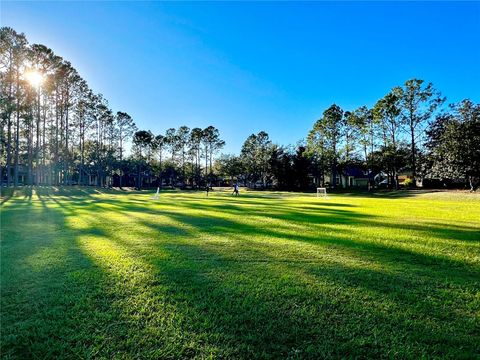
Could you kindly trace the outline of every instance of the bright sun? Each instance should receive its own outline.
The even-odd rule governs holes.
[[[35,70],[33,70],[25,73],[25,77],[27,80],[32,86],[37,88],[40,87],[44,80],[44,75],[39,72]]]

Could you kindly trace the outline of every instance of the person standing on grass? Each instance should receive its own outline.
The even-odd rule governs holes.
[[[238,183],[235,183],[234,185],[234,189],[232,195],[238,196],[239,194],[239,190]]]
[[[210,189],[210,184],[207,184],[206,187],[206,196],[208,197]]]

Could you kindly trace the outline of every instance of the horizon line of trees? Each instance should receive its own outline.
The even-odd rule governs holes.
[[[0,137],[0,177],[2,185],[70,185],[74,184],[104,186],[172,186],[197,188],[201,186],[239,182],[246,186],[292,190],[303,190],[316,186],[343,186],[340,176],[347,176],[352,168],[361,169],[368,179],[369,187],[381,181],[391,188],[399,188],[399,173],[409,171],[414,185],[417,180],[428,178],[456,180],[463,179],[473,189],[477,186],[480,175],[480,106],[467,99],[445,107],[446,98],[431,84],[419,79],[411,79],[392,89],[372,107],[362,106],[352,111],[346,111],[336,104],[331,105],[313,125],[306,138],[295,145],[284,146],[273,143],[265,131],[250,135],[245,141],[239,155],[223,154],[216,156],[225,145],[217,128],[210,126],[204,129],[183,126],[167,129],[165,134],[154,135],[150,130],[139,130],[131,116],[122,111],[112,111],[103,95],[94,93],[73,66],[44,45],[29,44],[25,36],[3,26],[0,30],[0,103],[1,128]]]
[[[139,189],[146,178],[150,185],[155,183],[161,186],[165,178],[171,186],[181,182],[197,186],[207,182],[213,171],[214,156],[225,144],[216,128],[211,126],[204,129],[181,126],[177,129],[168,129],[165,134],[155,136],[149,131],[139,131],[132,117],[124,111],[113,112],[103,95],[94,93],[72,64],[42,44],[29,44],[24,34],[3,26],[0,30],[0,115],[1,119],[0,140],[0,180],[2,186],[35,185],[58,185],[135,186]]]
[[[133,136],[133,143],[131,159],[136,165],[136,187],[141,188],[145,180],[148,185],[179,187],[189,186],[195,188],[208,185],[213,180],[215,156],[220,149],[224,147],[225,143],[220,137],[220,131],[212,125],[202,129],[197,127],[192,129],[186,126],[181,126],[177,129],[171,128],[166,130],[165,135],[154,135],[151,131],[145,130],[137,131]]]
[[[480,105],[466,99],[458,103],[443,107],[447,99],[431,84],[419,79],[409,79],[401,86],[395,87],[375,103],[373,107],[362,106],[352,111],[345,111],[336,104],[332,104],[313,125],[306,138],[295,146],[283,146],[273,143],[265,131],[250,135],[245,141],[240,155],[222,155],[218,162],[218,173],[231,179],[236,179],[251,186],[272,187],[289,190],[303,190],[317,186],[342,186],[339,177],[348,175],[354,169],[362,171],[368,187],[377,186],[381,182],[391,189],[399,189],[399,172],[410,173],[409,184],[413,186],[425,179],[438,180],[436,186],[449,182],[466,183],[472,191],[478,186],[480,175]]]
[[[113,112],[102,94],[95,93],[70,62],[57,55],[49,48],[40,44],[29,44],[24,34],[20,34],[11,28],[4,27],[0,28],[0,98],[1,122],[1,173],[2,184],[16,186],[20,184],[37,185],[43,184],[62,185],[91,182],[93,176],[97,186],[106,186],[108,176],[124,158],[126,144],[136,129],[133,119],[125,112]]]

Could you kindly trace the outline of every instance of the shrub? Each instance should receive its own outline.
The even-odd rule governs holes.
[[[403,186],[407,188],[411,188],[414,187],[414,183],[413,179],[409,178],[408,178],[403,182]]]

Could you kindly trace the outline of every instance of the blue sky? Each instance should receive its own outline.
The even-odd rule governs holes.
[[[132,115],[139,127],[161,134],[168,128],[185,124],[189,127],[214,125],[219,128],[227,144],[224,152],[238,152],[244,139],[253,132],[267,131],[274,142],[292,144],[305,137],[312,124],[330,104],[336,103],[348,111],[365,104],[371,106],[391,88],[414,76],[432,82],[452,103],[468,97],[476,102],[480,102],[480,2],[368,2],[278,2],[213,2],[205,3],[167,2],[2,2],[1,6],[1,24],[25,33],[31,43],[43,43],[72,63],[95,91],[103,93],[113,109],[125,111]]]

